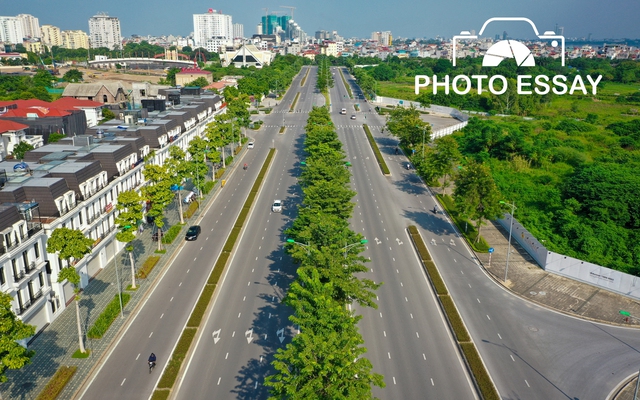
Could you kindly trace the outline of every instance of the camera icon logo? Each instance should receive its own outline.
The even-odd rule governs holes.
[[[497,66],[505,59],[514,59],[518,66],[535,66],[534,56],[526,45],[516,40],[500,40],[492,45],[487,51],[483,59],[482,65],[488,67]],[[468,31],[463,31],[458,35],[453,36],[452,45],[453,46],[452,61],[453,66],[456,66],[456,50],[458,40],[473,39],[477,39],[491,22],[498,21],[521,21],[529,23],[537,37],[542,40],[550,40],[553,48],[559,48],[561,56],[561,65],[565,67],[565,37],[562,35],[557,35],[552,31],[546,31],[541,35],[535,25],[530,19],[522,17],[494,17],[485,21],[478,35],[473,35]]]

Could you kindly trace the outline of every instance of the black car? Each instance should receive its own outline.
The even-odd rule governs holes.
[[[196,225],[197,226],[190,226],[185,236],[185,240],[190,241],[196,240],[201,232],[201,227]]]

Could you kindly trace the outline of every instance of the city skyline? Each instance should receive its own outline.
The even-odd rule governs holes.
[[[311,36],[318,30],[337,31],[341,36],[367,38],[375,31],[391,31],[394,37],[424,38],[450,37],[464,31],[479,31],[484,21],[492,17],[501,16],[527,17],[533,21],[540,32],[555,30],[556,26],[563,27],[565,37],[587,37],[590,33],[593,39],[614,38],[640,39],[640,25],[635,21],[640,13],[640,3],[629,0],[614,0],[605,7],[596,0],[586,0],[578,5],[547,0],[512,3],[501,0],[486,0],[481,3],[462,0],[453,3],[417,4],[404,0],[393,3],[378,1],[369,2],[365,5],[333,1],[301,4],[290,2],[286,4],[295,7],[293,19]],[[233,22],[243,24],[245,36],[249,37],[256,33],[256,28],[267,11],[276,12],[280,15],[290,15],[290,9],[281,7],[282,2],[257,4],[244,0],[228,4],[218,4],[197,0],[176,10],[173,2],[166,0],[156,0],[153,9],[154,15],[150,15],[146,4],[115,0],[99,7],[94,3],[73,0],[61,0],[54,6],[46,0],[33,0],[29,2],[3,4],[2,16],[14,16],[20,14],[30,14],[40,19],[40,25],[51,24],[63,30],[89,30],[88,19],[102,11],[120,20],[123,36],[128,37],[134,34],[142,36],[156,36],[165,35],[188,36],[193,30],[193,14],[205,13],[210,7],[232,16]],[[512,23],[499,23],[487,30],[486,35],[491,36],[507,31],[510,37],[527,39],[535,36],[529,27]]]

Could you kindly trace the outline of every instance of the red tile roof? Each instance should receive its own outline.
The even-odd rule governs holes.
[[[22,107],[15,109],[9,109],[6,113],[2,114],[2,117],[20,117],[22,118],[27,117],[27,114],[37,114],[41,118],[50,117],[54,117],[67,116],[72,114],[67,111],[56,108],[49,107],[43,106],[30,106],[28,107]],[[47,105],[50,103],[46,103]]]
[[[17,131],[22,130],[30,127],[27,125],[8,120],[0,120],[0,134],[8,132]]]

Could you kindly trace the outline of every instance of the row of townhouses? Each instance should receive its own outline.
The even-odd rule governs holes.
[[[110,121],[100,126],[87,127],[83,134],[71,136],[54,143],[38,147],[26,153],[23,160],[5,160],[0,162],[0,289],[10,295],[16,315],[26,323],[35,325],[38,333],[55,319],[73,299],[73,288],[68,282],[57,283],[59,270],[67,265],[65,261],[46,251],[47,239],[55,228],[64,227],[80,230],[93,241],[93,252],[73,264],[81,277],[81,287],[87,286],[90,280],[104,268],[125,245],[115,240],[116,226],[114,222],[118,193],[132,189],[139,190],[145,183],[142,171],[145,157],[155,152],[152,162],[161,164],[167,159],[169,146],[179,146],[184,150],[194,137],[203,135],[207,124],[213,121],[214,116],[225,111],[225,104],[220,96],[207,93],[185,96],[174,90],[171,95],[173,100],[169,108],[166,101],[154,99],[142,104],[148,107],[130,112],[123,119]],[[25,135],[20,130],[16,135]]]

